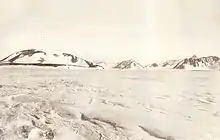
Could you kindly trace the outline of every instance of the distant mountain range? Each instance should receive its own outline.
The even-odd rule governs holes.
[[[54,53],[42,51],[43,50],[29,49],[28,50],[24,50],[16,52],[12,54],[1,60],[0,61],[0,66],[11,65],[33,66],[47,66],[58,67],[62,66],[75,67],[94,68],[103,68],[103,66],[84,59],[69,53],[55,52]]]
[[[30,49],[26,50],[22,50],[14,53],[8,56],[1,60],[0,61],[0,66],[16,65],[27,66],[40,66],[61,67],[69,67],[67,68],[73,67],[92,68],[96,68],[101,69],[108,68],[106,63],[102,62],[94,62],[86,60],[78,56],[69,53],[59,52],[48,52],[40,50],[33,49]],[[145,67],[136,61],[131,59],[129,60],[122,61],[110,68],[119,69],[178,69],[199,70],[203,70],[218,69],[219,71],[220,65],[220,58],[216,56],[198,57],[194,55],[193,57],[183,59],[175,60],[170,60],[160,63],[154,63],[146,65]]]
[[[196,55],[192,56],[193,57],[177,60],[172,60],[166,61],[162,63],[154,63],[146,66],[145,68],[163,68],[180,69],[199,70],[212,69],[219,69],[220,65],[220,58],[216,56],[200,57],[199,59]]]

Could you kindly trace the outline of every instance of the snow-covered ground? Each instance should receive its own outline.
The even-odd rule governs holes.
[[[145,71],[137,70],[103,70],[103,71],[92,69],[55,69],[7,67],[0,67],[0,140],[42,140],[46,139],[61,140],[162,140],[220,140],[220,135],[219,131],[220,127],[220,89],[219,85],[220,81],[220,72],[216,71],[200,71],[168,70]]]

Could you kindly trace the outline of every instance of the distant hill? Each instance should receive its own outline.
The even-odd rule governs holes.
[[[36,66],[49,66],[56,67],[63,66],[67,66],[72,67],[70,66],[78,67],[91,68],[95,68],[99,67],[100,68],[104,68],[100,65],[96,64],[92,62],[79,57],[69,53],[61,52],[51,53],[53,52],[47,52],[40,50],[33,49],[30,49],[26,50],[22,50],[14,53],[1,60],[0,61],[0,66],[7,65],[21,65],[25,66],[29,65]]]

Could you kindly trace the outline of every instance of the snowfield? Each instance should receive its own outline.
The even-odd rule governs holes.
[[[219,131],[220,127],[220,88],[218,83],[220,83],[220,71],[200,71],[168,70],[145,71],[141,70],[103,70],[103,71],[92,69],[56,69],[27,67],[23,68],[15,67],[0,67],[0,135],[0,140],[220,140],[220,135]]]

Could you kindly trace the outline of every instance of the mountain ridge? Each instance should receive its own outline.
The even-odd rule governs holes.
[[[146,66],[144,67],[147,68],[163,68],[180,69],[219,69],[220,65],[220,58],[218,56],[214,56],[198,57],[195,55],[192,56],[192,57],[176,60],[169,60],[162,63],[153,63]]]
[[[27,49],[25,50],[18,51],[14,53],[13,53],[6,57],[0,60],[0,66],[14,65],[17,66],[19,65],[24,66],[34,66],[67,67],[73,67],[92,68],[96,68],[103,69],[107,68],[120,69],[149,69],[153,68],[159,69],[157,68],[168,69],[178,69],[199,70],[205,70],[218,69],[219,71],[220,65],[220,57],[216,56],[197,57],[196,55],[187,58],[174,60],[169,60],[159,63],[153,63],[149,64],[144,67],[143,65],[136,61],[132,59],[125,60],[118,63],[110,67],[106,67],[109,65],[106,62],[96,61],[93,62],[82,58],[76,55],[70,53],[62,52],[47,52],[42,50],[32,49]]]

